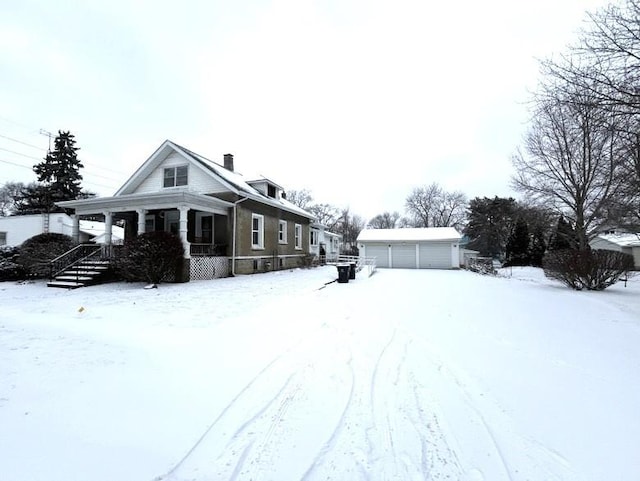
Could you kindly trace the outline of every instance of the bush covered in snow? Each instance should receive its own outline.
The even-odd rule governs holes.
[[[134,281],[143,281],[153,284],[157,284],[163,281],[175,279],[182,266],[184,255],[184,247],[179,237],[173,234],[162,231],[143,233],[127,241],[115,263],[118,273],[127,280]]]
[[[19,251],[18,247],[2,246],[0,248],[0,281],[14,280],[18,280],[26,278],[26,273],[22,267],[18,262]]]
[[[45,278],[50,275],[50,261],[70,250],[76,245],[71,237],[63,234],[55,233],[46,233],[37,235],[26,240],[19,248],[19,254],[16,260],[28,277]]]
[[[625,253],[607,250],[578,250],[564,249],[550,252],[544,257],[543,268],[546,276],[560,281],[573,289],[602,290],[612,285],[625,276],[634,268],[633,256]]]

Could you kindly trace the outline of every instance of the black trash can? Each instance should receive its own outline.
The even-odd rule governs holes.
[[[350,265],[348,264],[338,264],[336,265],[338,272],[338,283],[348,283],[349,279]]]
[[[356,279],[356,262],[351,262],[350,265],[349,275],[349,279]]]

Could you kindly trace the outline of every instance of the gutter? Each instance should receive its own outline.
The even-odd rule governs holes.
[[[238,200],[233,203],[233,216],[232,249],[232,267],[231,272],[232,276],[235,276],[235,271],[236,249],[236,238],[237,216],[237,205],[242,202],[246,201],[249,197],[248,195],[244,195],[246,196]]]

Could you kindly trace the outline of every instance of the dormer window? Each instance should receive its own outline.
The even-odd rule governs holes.
[[[188,166],[184,166],[170,167],[164,169],[164,187],[170,187],[183,186],[187,185],[188,181]]]
[[[268,197],[275,198],[276,198],[276,187],[270,184],[267,184],[267,193]]]

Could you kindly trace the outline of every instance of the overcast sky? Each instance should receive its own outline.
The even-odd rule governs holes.
[[[264,175],[288,189],[310,189],[316,201],[349,208],[366,219],[384,211],[404,211],[404,201],[413,188],[436,182],[446,189],[463,191],[468,197],[517,195],[510,189],[511,156],[520,144],[526,128],[528,91],[535,87],[538,76],[537,60],[563,51],[583,23],[586,11],[604,6],[603,0],[483,0],[436,1],[422,0],[306,0],[194,1],[172,2],[139,0],[83,1],[22,0],[3,4],[0,24],[0,181],[35,181],[31,167],[45,155],[49,139],[39,131],[71,130],[85,165],[83,186],[103,196],[112,195],[166,138],[220,163],[224,153],[234,153],[236,171],[252,177]]]

